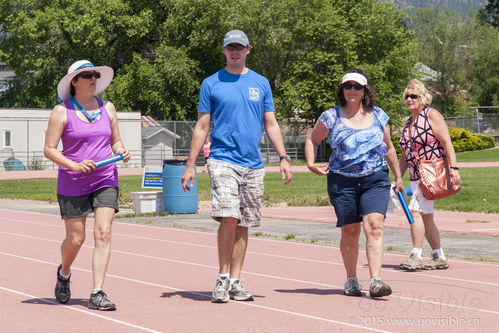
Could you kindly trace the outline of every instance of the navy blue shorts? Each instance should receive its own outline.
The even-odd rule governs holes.
[[[370,213],[377,212],[384,214],[386,216],[391,187],[391,183],[389,177],[388,167],[384,166],[381,170],[373,174],[358,178],[348,177],[333,173],[329,173],[327,178],[328,184],[328,192],[331,204],[333,205],[337,218],[337,227],[341,227],[348,224],[357,223],[362,221],[362,216]]]

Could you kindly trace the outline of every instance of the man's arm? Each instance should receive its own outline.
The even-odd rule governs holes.
[[[188,186],[189,181],[191,188],[194,184],[195,174],[195,163],[204,143],[209,132],[210,127],[211,113],[198,113],[198,120],[194,129],[191,141],[190,149],[186,166],[186,168],[182,176],[181,181],[184,191],[191,190]]]
[[[274,112],[264,112],[264,124],[265,130],[270,141],[279,156],[283,156],[286,155],[286,151],[284,145],[280,128],[278,123],[275,117]],[[286,180],[285,184],[288,184],[292,179],[292,174],[290,164],[286,159],[281,159],[280,164],[281,178]]]

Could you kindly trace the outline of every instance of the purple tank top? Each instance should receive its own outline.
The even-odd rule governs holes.
[[[111,122],[109,116],[100,99],[96,97],[101,113],[100,119],[91,123],[83,121],[77,116],[75,111],[68,100],[64,101],[66,108],[67,117],[66,124],[61,139],[63,146],[62,154],[71,160],[79,163],[85,159],[92,160],[96,162],[114,156],[110,147],[111,127]],[[96,169],[89,173],[76,172],[60,166],[58,173],[57,193],[61,195],[70,196],[79,196],[89,194],[101,188],[108,187],[118,187],[118,174],[116,166],[112,163]]]

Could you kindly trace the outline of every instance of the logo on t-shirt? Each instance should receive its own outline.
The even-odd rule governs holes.
[[[258,101],[260,100],[259,95],[259,89],[257,88],[251,88],[250,86],[249,91],[249,99],[253,101]]]

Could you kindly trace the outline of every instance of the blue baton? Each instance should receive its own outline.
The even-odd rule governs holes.
[[[412,215],[409,210],[402,192],[399,190],[397,193],[399,199],[403,208],[405,214],[409,222],[409,224],[413,224],[414,222]]]
[[[124,158],[124,154],[119,154],[121,155],[116,155],[112,157],[96,162],[96,166],[97,168],[102,166],[116,162],[121,160]]]

